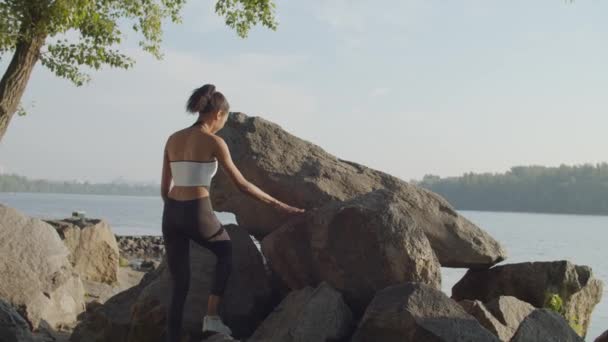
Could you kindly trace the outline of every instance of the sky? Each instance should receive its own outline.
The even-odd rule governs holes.
[[[289,132],[314,143],[342,159],[351,160],[407,180],[422,178],[426,174],[457,176],[467,172],[504,172],[514,165],[554,165],[608,162],[608,67],[608,1],[526,0],[495,1],[479,0],[317,0],[297,1],[277,0],[278,31],[255,27],[247,39],[240,39],[213,11],[213,1],[192,1],[184,8],[182,24],[166,25],[163,47],[164,58],[159,61],[138,49],[137,40],[130,36],[122,49],[137,60],[136,66],[129,71],[106,69],[92,73],[92,83],[78,88],[37,65],[22,101],[29,114],[14,117],[0,146],[0,172],[54,180],[159,182],[165,139],[174,131],[193,123],[196,118],[185,113],[184,104],[193,89],[210,82],[226,95],[233,110],[274,121]],[[2,56],[1,71],[6,67],[8,56]]]

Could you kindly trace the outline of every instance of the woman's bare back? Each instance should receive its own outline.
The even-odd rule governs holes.
[[[165,149],[165,156],[168,160],[168,162],[185,160],[190,161],[198,161],[203,162],[216,160],[215,152],[216,148],[214,135],[203,131],[199,126],[185,128],[172,134],[167,141]],[[169,197],[178,200],[189,200],[209,196],[209,189],[204,186],[173,186],[169,193]]]

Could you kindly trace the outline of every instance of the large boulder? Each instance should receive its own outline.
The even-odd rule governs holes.
[[[69,259],[69,252],[53,227],[43,221],[26,216],[14,209],[0,204],[0,298],[18,309],[20,313],[28,322],[33,329],[37,328],[42,320],[52,327],[75,322],[78,314],[84,311],[84,290],[81,279],[74,271]]]
[[[316,289],[309,287],[296,291],[292,291],[270,315],[247,342],[320,342],[341,340],[349,336],[353,327],[353,317],[350,310],[343,300],[341,294],[326,283],[322,283]]]
[[[414,283],[406,283],[389,287],[377,293],[373,300],[368,307],[351,342],[373,342],[377,341],[390,342],[402,342],[475,341],[484,342],[499,341],[494,335],[480,325],[474,317],[466,313],[460,305],[446,296],[443,292],[422,284]]]
[[[537,341],[550,342],[582,342],[584,341],[569,325],[562,316],[548,309],[537,309],[527,316],[520,325],[511,342],[533,342]]]
[[[470,299],[478,299],[486,303],[501,296],[513,296],[538,308],[544,308],[550,295],[558,295],[563,304],[559,310],[563,310],[565,316],[572,325],[580,326],[581,334],[585,336],[590,320],[591,314],[595,306],[601,300],[603,285],[601,281],[594,278],[590,267],[575,265],[567,261],[555,261],[551,262],[529,262],[496,266],[487,270],[469,270],[465,275],[452,289],[452,297],[457,300]]]
[[[139,285],[113,297],[86,319],[72,336],[72,341],[98,341],[161,342],[166,325],[166,313],[170,297],[170,275],[164,259],[157,269],[147,274]],[[262,256],[245,230],[233,225],[225,226],[231,238],[233,245],[233,267],[226,291],[221,303],[220,312],[224,321],[232,330],[236,337],[249,336],[272,309],[273,299],[269,279],[263,263]],[[190,262],[191,274],[190,287],[184,310],[183,330],[184,335],[199,336],[202,329],[202,319],[206,313],[207,301],[214,274],[216,258],[210,251],[191,241],[190,246]]]
[[[112,232],[110,227],[106,221],[97,219],[84,220],[77,218],[67,218],[62,220],[47,220],[46,222],[54,226],[62,239],[70,251],[70,260],[74,268],[80,275],[83,280],[114,284],[118,281],[119,258],[119,251],[115,236]]]
[[[388,189],[395,192],[406,205],[406,211],[425,232],[442,266],[451,267],[484,268],[506,259],[506,253],[499,243],[485,232],[455,211],[453,207],[441,196],[380,171],[337,158],[315,145],[290,134],[277,125],[258,117],[249,117],[241,113],[233,113],[229,117],[224,127],[218,134],[224,138],[230,149],[234,162],[246,178],[270,194],[294,206],[305,208],[321,207],[331,201],[346,201],[376,189]],[[247,196],[239,191],[221,169],[212,183],[211,195],[215,210],[235,213],[238,224],[250,228],[256,237],[261,238],[275,230],[285,218],[273,208]]]
[[[440,266],[426,237],[416,221],[411,217],[406,209],[407,205],[402,198],[393,192],[382,189],[366,194],[345,202],[333,202],[290,221],[262,240],[262,250],[272,268],[290,289],[299,289],[308,286],[316,286],[324,280],[343,294],[347,303],[357,315],[361,314],[376,292],[390,285],[408,281],[424,283],[439,289],[441,281]]]
[[[5,342],[26,342],[33,341],[34,337],[30,331],[29,325],[13,307],[6,302],[0,299],[0,341]]]

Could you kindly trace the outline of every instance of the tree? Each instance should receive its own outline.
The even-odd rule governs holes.
[[[564,165],[557,167],[531,166],[521,166],[513,167],[504,174],[484,174],[466,173],[461,177],[440,178],[435,176],[426,176],[417,184],[442,195],[459,209],[470,210],[518,211],[535,212],[564,213],[591,214],[608,214],[608,163],[599,163],[570,166]]]
[[[163,30],[163,22],[169,20],[175,23],[180,22],[180,13],[187,0],[0,0],[0,57],[12,51],[12,58],[0,82],[0,141],[3,137],[12,117],[19,109],[21,98],[25,90],[32,71],[38,61],[57,76],[68,79],[78,86],[82,85],[89,80],[89,76],[82,71],[83,67],[98,69],[105,65],[111,67],[127,69],[133,66],[134,60],[117,49],[123,37],[122,27],[127,27],[141,36],[140,47],[157,58],[161,58],[160,46]],[[237,34],[244,38],[252,26],[260,23],[267,28],[276,29],[273,0],[217,0],[215,7],[216,13],[225,18],[226,25],[236,30]],[[77,36],[76,40],[67,38],[68,34]]]

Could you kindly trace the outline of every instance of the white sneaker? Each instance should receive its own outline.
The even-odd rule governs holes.
[[[224,324],[219,316],[205,316],[203,320],[203,332],[207,331],[211,331],[225,334],[226,335],[232,335],[232,333],[231,329]]]

